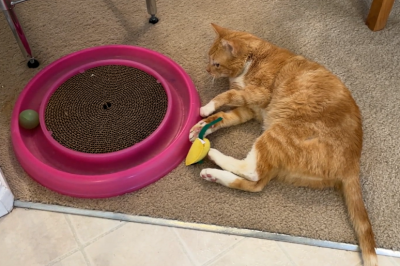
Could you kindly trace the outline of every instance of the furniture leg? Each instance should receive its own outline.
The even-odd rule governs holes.
[[[373,0],[366,22],[367,26],[373,31],[378,31],[383,29],[386,25],[387,20],[391,11],[394,1],[395,0]]]
[[[149,23],[155,24],[160,20],[156,17],[157,9],[156,4],[156,0],[146,0],[147,8],[148,13],[152,16],[151,17],[149,20]]]
[[[35,68],[39,66],[39,62],[33,57],[29,44],[20,24],[16,15],[14,11],[14,7],[10,1],[4,0],[0,0],[0,8],[2,9],[8,23],[20,48],[20,49],[23,54],[24,58],[29,59],[27,64],[29,68]]]

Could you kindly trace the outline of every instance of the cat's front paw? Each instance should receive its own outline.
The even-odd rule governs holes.
[[[201,130],[206,124],[207,123],[203,120],[199,121],[196,125],[191,128],[189,135],[189,140],[192,142],[197,138]]]
[[[190,131],[189,135],[189,139],[192,143],[197,137],[198,139],[199,134],[202,129],[208,122],[204,121],[210,118],[208,118],[203,120],[199,121],[195,126],[194,125]],[[214,129],[210,128],[208,129],[207,129],[203,137],[205,137],[214,131],[212,130]]]
[[[213,101],[210,102],[206,105],[200,108],[200,114],[202,117],[206,117],[213,113],[215,110],[215,105]]]

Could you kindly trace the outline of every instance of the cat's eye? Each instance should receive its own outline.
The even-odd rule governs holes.
[[[214,63],[213,66],[217,67],[221,66],[217,63]]]

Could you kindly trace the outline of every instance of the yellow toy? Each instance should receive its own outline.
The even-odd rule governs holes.
[[[210,149],[210,141],[206,138],[204,138],[204,135],[207,130],[212,126],[217,123],[221,121],[223,119],[220,117],[215,120],[204,126],[201,130],[198,136],[193,143],[186,158],[186,166],[194,164],[199,162],[206,156]]]

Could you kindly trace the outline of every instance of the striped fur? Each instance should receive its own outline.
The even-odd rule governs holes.
[[[324,67],[317,63],[244,32],[234,31],[212,24],[217,37],[209,52],[210,62],[206,70],[215,78],[228,77],[230,81],[230,89],[218,95],[200,110],[201,115],[206,118],[193,127],[190,137],[191,141],[196,138],[201,127],[219,117],[224,119],[208,131],[209,134],[221,128],[237,125],[253,119],[259,120],[265,130],[255,143],[245,160],[238,160],[225,155],[215,149],[210,150],[209,156],[221,169],[203,169],[200,176],[206,180],[218,183],[231,188],[258,193],[267,185],[270,180],[275,179],[298,186],[304,186],[318,189],[334,187],[343,192],[348,211],[359,241],[365,266],[377,266],[374,236],[369,218],[363,202],[359,178],[361,149],[363,136],[360,110],[346,87],[341,80]],[[233,107],[231,111],[213,113],[223,106]]]

